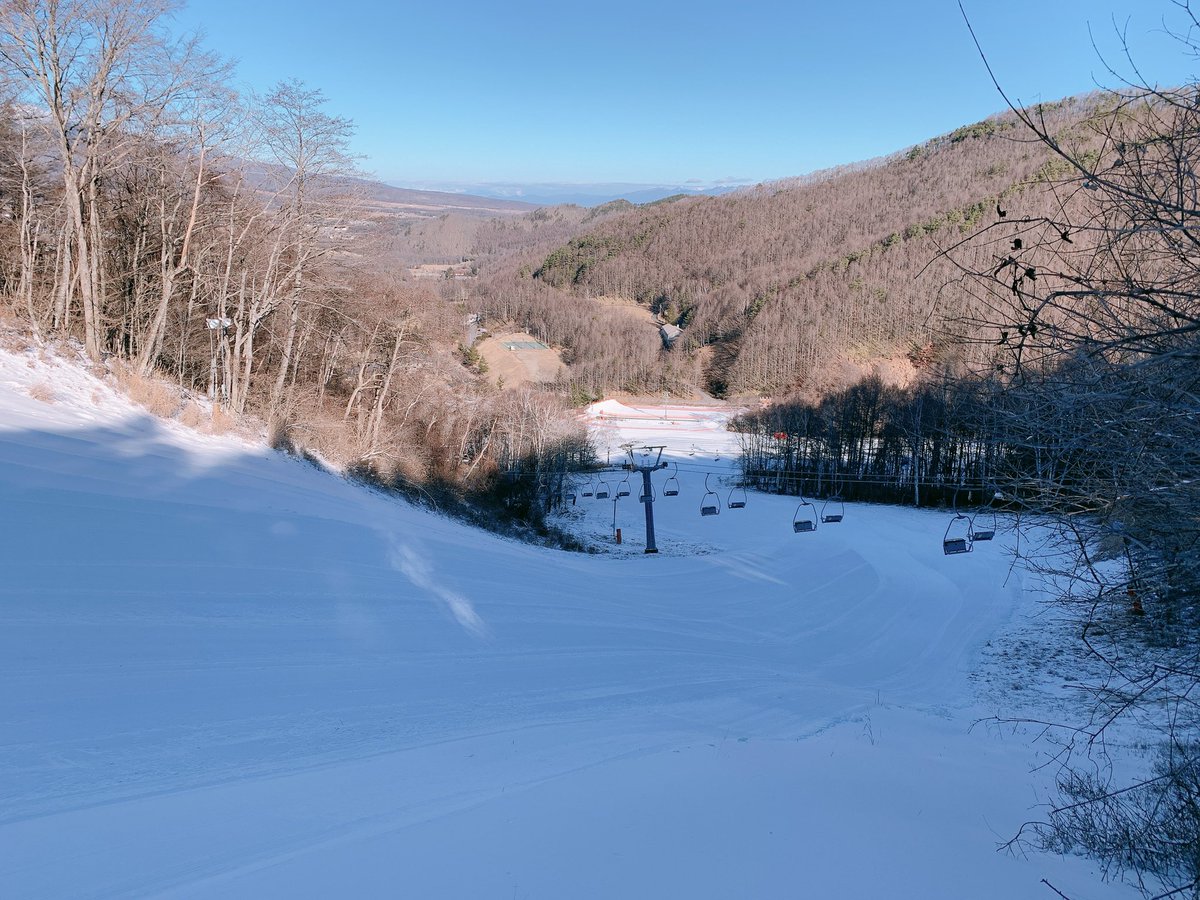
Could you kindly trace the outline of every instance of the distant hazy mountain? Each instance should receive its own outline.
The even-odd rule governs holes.
[[[428,184],[419,187],[445,192],[468,194],[480,197],[521,202],[544,206],[568,204],[590,207],[621,199],[637,204],[652,202],[670,196],[680,195],[713,196],[748,186],[744,182],[704,186],[699,184],[669,185],[629,183],[464,183],[460,184]]]
[[[486,194],[401,188],[373,181],[362,181],[370,200],[392,207],[399,211],[409,211],[416,214],[440,214],[451,211],[460,213],[489,216],[497,215],[502,216],[515,215],[528,212],[542,204],[538,201],[531,201],[523,197],[497,194]]]
[[[527,201],[520,197],[495,194],[486,196],[458,190],[414,189],[394,186],[368,177],[349,177],[341,179],[368,209],[402,220],[416,220],[436,218],[450,213],[483,218],[519,216],[536,209],[541,203]],[[290,171],[280,166],[248,160],[240,160],[241,170],[251,185],[270,190],[272,185],[287,181],[291,176]]]

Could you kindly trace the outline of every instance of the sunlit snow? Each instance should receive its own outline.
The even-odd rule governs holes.
[[[616,462],[623,442],[664,445],[682,492],[654,503],[660,555],[646,555],[637,487],[617,502],[580,498],[558,520],[605,551],[589,555],[542,549],[472,530],[239,438],[202,435],[142,413],[84,369],[42,352],[0,353],[0,489],[4,514],[0,617],[0,897],[48,897],[765,898],[1051,898],[1042,878],[1075,898],[1135,897],[1131,889],[1103,884],[1086,860],[996,852],[1031,817],[1053,781],[1029,735],[971,724],[998,711],[975,679],[987,641],[1021,627],[1034,602],[1005,551],[1012,533],[959,558],[941,554],[944,513],[848,504],[845,521],[801,536],[790,528],[796,500],[751,493],[745,510],[727,508],[736,441],[714,408],[597,406],[588,411],[605,453]],[[723,500],[719,516],[698,515],[706,474]]]

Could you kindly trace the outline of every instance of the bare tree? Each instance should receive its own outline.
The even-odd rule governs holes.
[[[82,311],[86,352],[96,360],[106,348],[103,261],[105,246],[102,201],[103,180],[131,149],[130,141],[152,130],[173,103],[210,75],[215,64],[200,54],[194,41],[173,41],[163,30],[163,19],[176,5],[170,0],[14,0],[0,6],[0,54],[15,95],[33,106],[56,148],[61,173],[71,262],[64,261],[60,291],[68,298],[78,298]]]
[[[157,270],[158,296],[149,324],[139,338],[137,368],[145,376],[155,367],[165,336],[167,320],[181,279],[191,273],[193,286],[197,283],[196,248],[202,226],[202,199],[222,177],[222,146],[232,138],[231,113],[237,107],[231,94],[214,86],[210,92],[190,97],[188,102],[179,104],[179,112],[168,133],[160,133],[157,138],[162,142],[152,160],[158,185],[154,193],[159,250]]]
[[[275,287],[285,308],[285,333],[270,398],[270,409],[278,411],[294,356],[302,306],[316,263],[332,250],[335,230],[349,219],[353,192],[350,177],[359,173],[348,145],[354,129],[351,121],[325,112],[326,101],[320,90],[310,89],[297,80],[281,82],[256,106],[256,122],[261,161],[267,164],[266,181],[272,191],[271,204],[278,207],[280,252],[283,258],[279,282]]]
[[[1061,800],[1037,832],[1052,847],[1079,847],[1100,858],[1109,872],[1131,872],[1147,894],[1200,896],[1200,706],[1200,642],[1200,369],[1200,86],[1161,89],[1139,78],[1136,67],[1125,87],[1107,92],[1084,128],[1056,129],[1039,107],[1013,109],[1028,135],[1052,155],[1051,175],[1037,185],[1043,201],[1031,214],[1021,197],[1012,197],[990,225],[947,252],[962,274],[954,283],[985,312],[968,327],[987,348],[999,389],[992,411],[1006,447],[1004,474],[1010,495],[1059,531],[1059,552],[1039,566],[1063,589],[1063,601],[1077,613],[1083,641],[1106,675],[1086,689],[1094,702],[1089,720],[1067,729]],[[1134,783],[1114,783],[1099,769],[1079,764],[1078,754],[1094,755],[1130,718],[1158,730],[1162,751],[1154,770]],[[1199,22],[1187,2],[1176,3],[1185,25],[1177,33],[1183,49],[1194,56]]]

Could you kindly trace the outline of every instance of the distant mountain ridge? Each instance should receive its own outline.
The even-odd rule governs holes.
[[[515,183],[465,183],[461,185],[437,185],[438,188],[449,189],[460,186],[464,196],[493,199],[504,202],[521,202],[538,206],[574,205],[592,207],[618,200],[625,200],[635,204],[643,204],[678,195],[695,196],[716,196],[748,187],[753,183],[748,181],[731,181],[730,183],[702,186],[696,183],[675,184],[615,183]],[[441,194],[445,190],[431,192]]]
[[[368,176],[348,177],[337,177],[336,182],[347,186],[367,208],[400,219],[425,219],[453,213],[470,216],[499,217],[522,215],[538,208],[538,204],[515,199],[481,196],[468,193],[406,188],[388,184]],[[240,160],[240,167],[248,181],[257,187],[267,187],[274,182],[285,181],[290,177],[290,171],[271,164],[249,160]]]
[[[369,199],[374,202],[400,208],[407,208],[415,211],[435,211],[439,214],[452,211],[469,214],[498,215],[519,215],[536,209],[540,204],[519,199],[454,192],[406,188],[371,180],[363,180]]]

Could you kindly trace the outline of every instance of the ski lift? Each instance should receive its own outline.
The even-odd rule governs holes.
[[[844,517],[844,503],[838,495],[826,499],[822,506],[820,519],[822,523],[841,523]],[[830,509],[832,503],[835,509]]]
[[[998,528],[998,520],[994,507],[980,509],[972,516],[970,526],[970,536],[972,541],[992,541]],[[993,503],[997,500],[1004,500],[1004,494],[996,489],[993,493]],[[981,520],[981,525],[977,528],[976,521]]]
[[[680,492],[680,483],[677,477],[678,469],[677,463],[675,463],[675,469],[673,474],[665,481],[663,492],[664,496],[678,496]]]
[[[611,487],[606,481],[601,481],[595,492],[595,499],[607,499],[610,495]]]
[[[586,498],[594,496],[594,481],[589,481],[588,485],[584,485],[581,491],[581,496]]]
[[[992,541],[997,530],[997,518],[994,510],[980,510],[971,517],[968,530],[968,534],[970,542],[979,541]],[[976,526],[976,520],[984,517],[980,525]],[[987,516],[991,516],[988,522]]]
[[[701,501],[700,510],[702,516],[710,516],[719,515],[720,511],[720,500],[718,495],[709,488],[708,480],[709,476],[706,473],[705,486],[706,492]]]
[[[971,531],[970,518],[964,514],[956,512],[954,516],[948,525],[943,540],[943,550],[945,555],[950,555],[969,552],[973,549],[973,540]]]
[[[639,493],[639,502],[643,503],[647,502],[644,484]],[[651,488],[651,501],[657,498],[656,497],[653,486]]]
[[[744,486],[732,488],[728,496],[727,505],[729,509],[742,509],[746,507],[748,496]],[[735,494],[739,495],[735,498]]]
[[[801,497],[801,502],[797,507],[793,517],[793,531],[797,533],[814,532],[817,528],[817,522],[818,516],[815,506]]]
[[[618,484],[616,494],[617,498],[629,496],[631,492],[628,475]]]

